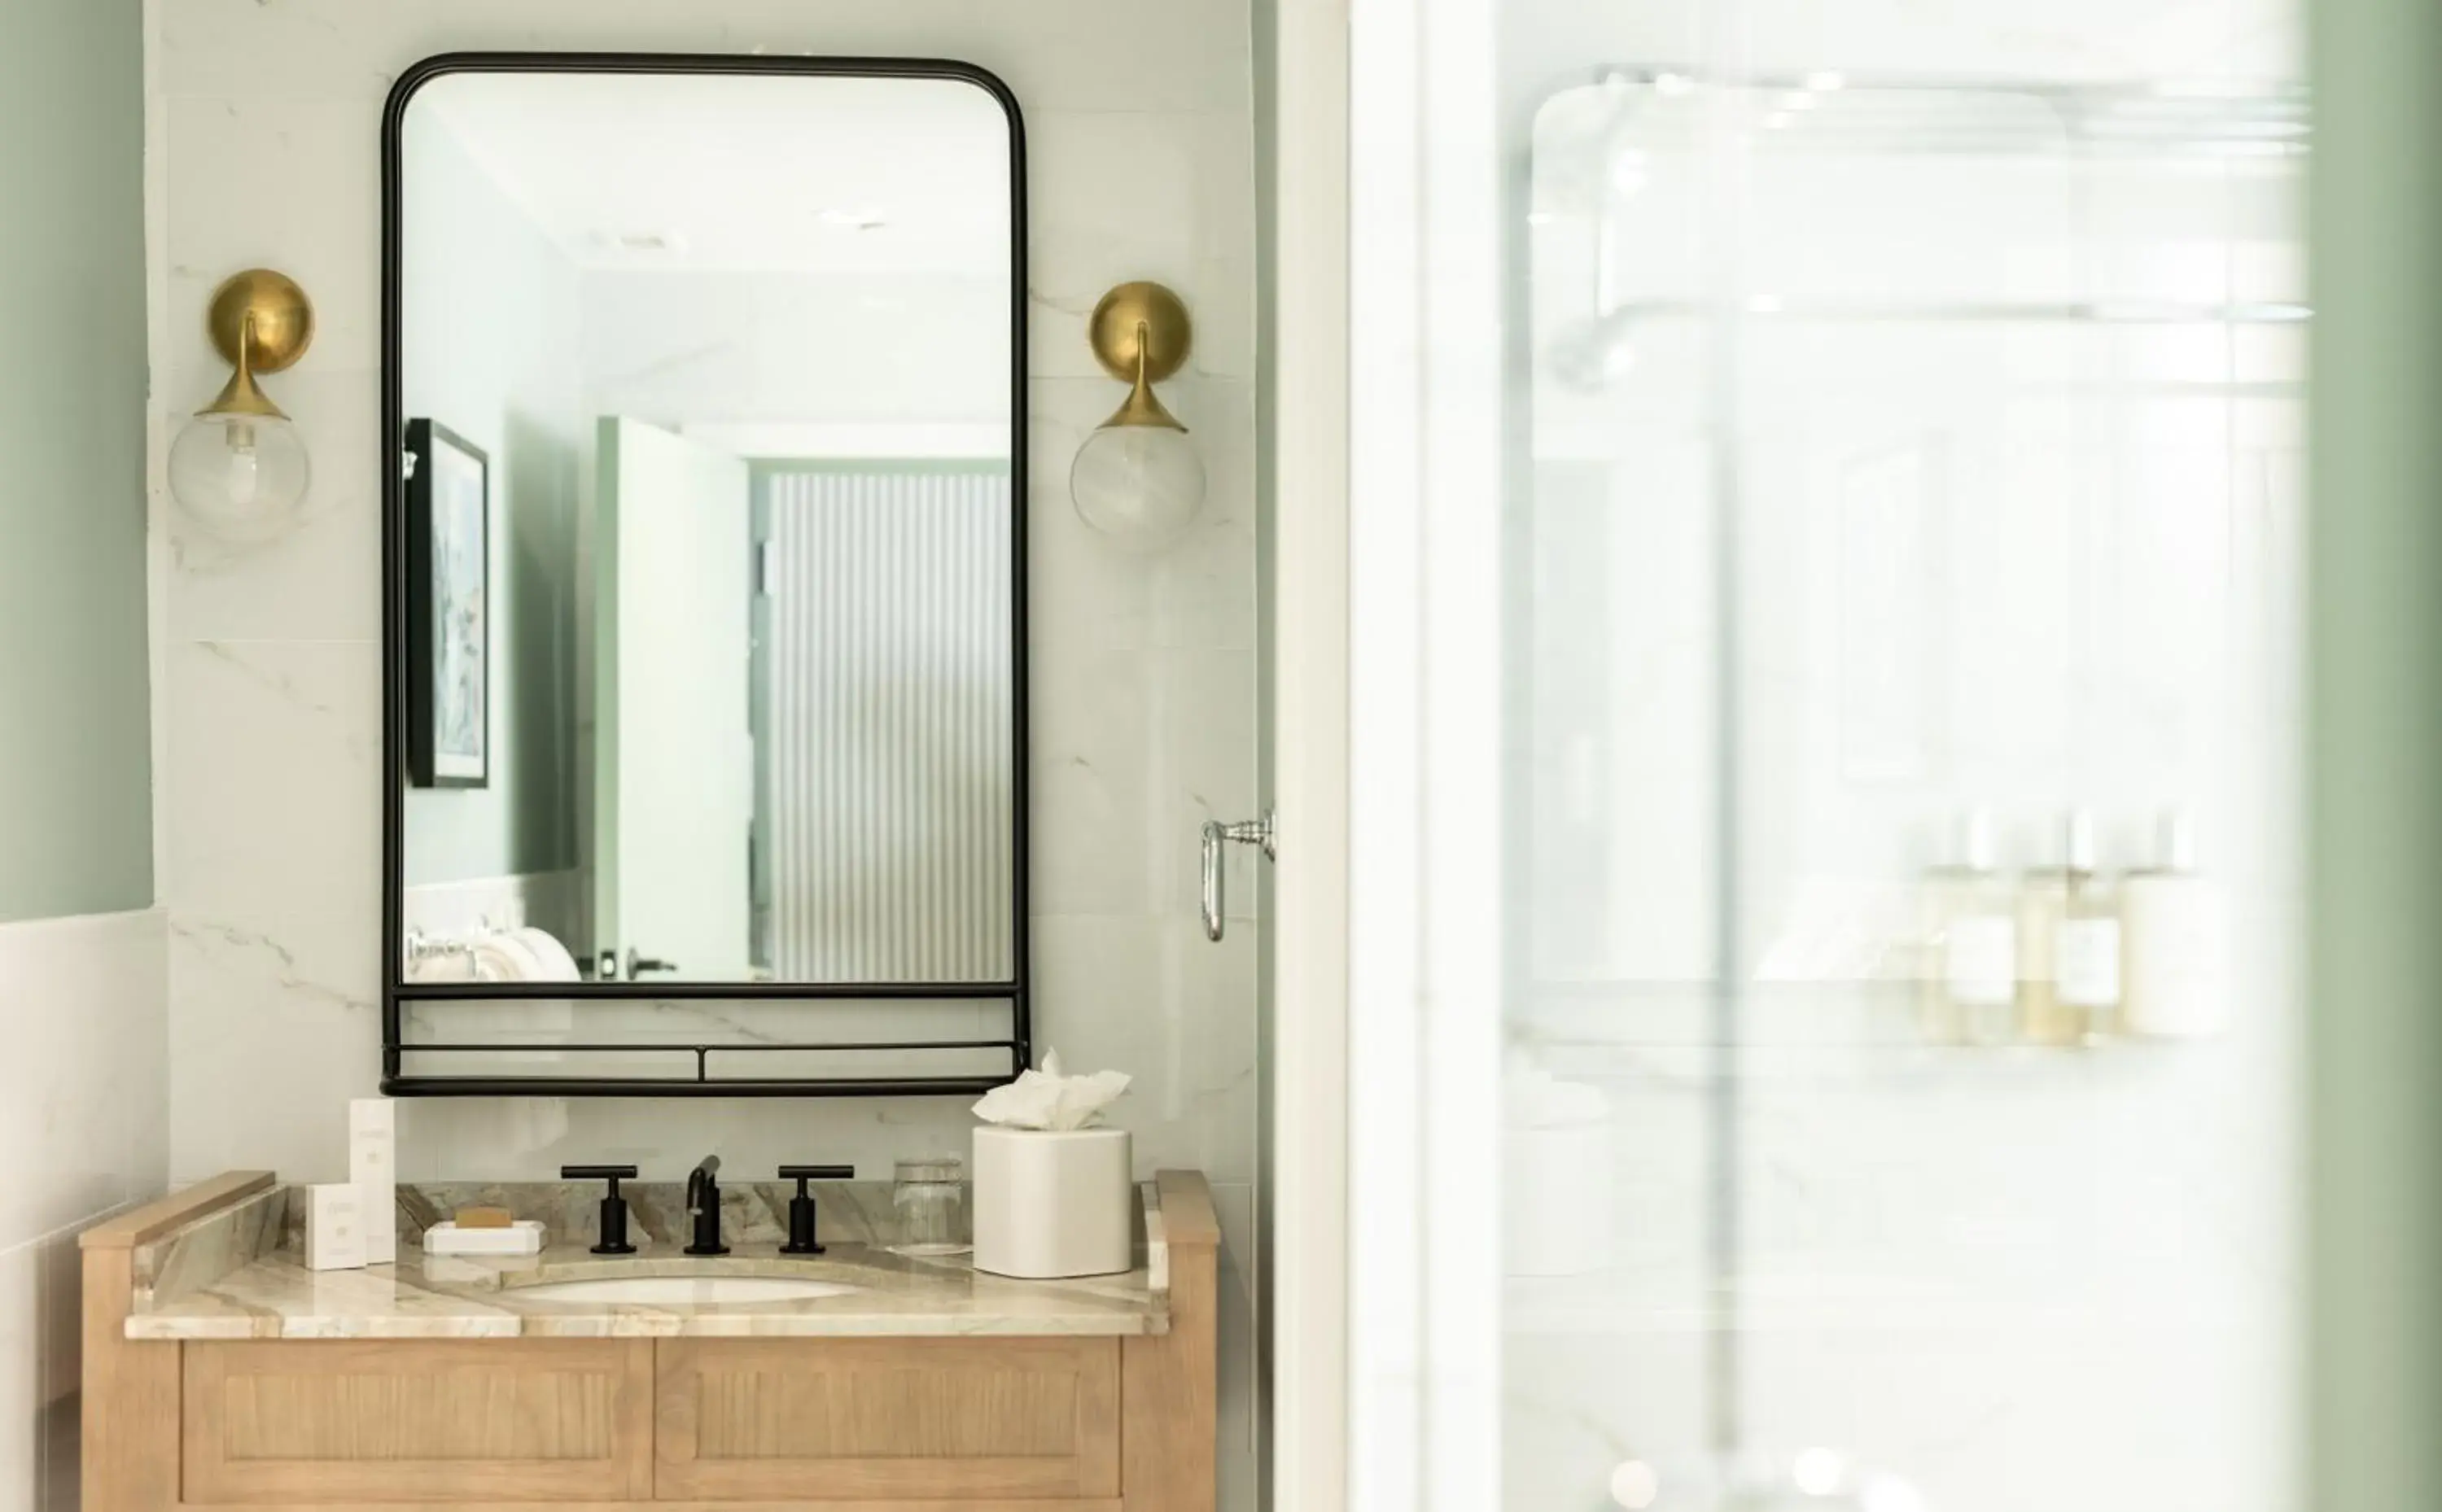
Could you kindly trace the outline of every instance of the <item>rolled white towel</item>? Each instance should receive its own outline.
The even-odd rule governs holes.
[[[548,931],[536,926],[527,926],[512,932],[511,937],[536,963],[537,972],[530,979],[542,981],[575,982],[582,978],[574,958],[562,942]]]
[[[543,966],[515,933],[488,936],[477,941],[473,947],[478,979],[488,981],[515,981],[544,980]]]

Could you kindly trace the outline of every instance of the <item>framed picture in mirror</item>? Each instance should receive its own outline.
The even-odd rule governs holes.
[[[407,479],[408,750],[410,782],[420,788],[483,789],[489,783],[490,608],[489,457],[450,429],[429,419],[415,419],[406,427],[406,451],[414,461]]]

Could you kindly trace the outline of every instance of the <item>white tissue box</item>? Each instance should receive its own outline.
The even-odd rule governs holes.
[[[1133,1268],[1132,1154],[1128,1132],[1110,1128],[1056,1131],[983,1127],[974,1137],[974,1264],[978,1270],[1015,1278],[1045,1279],[1120,1273]]]

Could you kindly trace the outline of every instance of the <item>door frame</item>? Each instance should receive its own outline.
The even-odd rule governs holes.
[[[1268,128],[1274,190],[1270,224],[1260,229],[1272,282],[1264,370],[1272,387],[1273,615],[1270,632],[1274,800],[1282,835],[1267,929],[1272,948],[1270,1062],[1258,1314],[1266,1504],[1282,1512],[1339,1512],[1347,1505],[1347,1434],[1350,756],[1349,0],[1264,0],[1274,29]]]
[[[1274,931],[1271,1195],[1267,1278],[1271,1505],[1288,1512],[1493,1506],[1499,1500],[1499,1287],[1498,1148],[1501,1041],[1503,302],[1493,0],[1275,0],[1273,299],[1267,370],[1275,375],[1275,769],[1282,837]],[[1464,1203],[1426,1200],[1446,1187],[1467,1193]]]

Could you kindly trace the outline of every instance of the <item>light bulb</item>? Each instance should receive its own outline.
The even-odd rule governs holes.
[[[192,417],[174,439],[169,458],[169,482],[174,497],[195,519],[215,534],[235,539],[259,539],[278,532],[292,519],[308,490],[310,467],[306,450],[293,424],[282,417],[254,414],[204,413]]]
[[[1185,535],[1203,502],[1207,480],[1196,447],[1185,431],[1162,425],[1115,424],[1098,428],[1081,447],[1072,465],[1071,492],[1076,510],[1086,523],[1129,550],[1153,553],[1171,545]]]
[[[249,423],[232,423],[224,428],[228,456],[224,463],[230,503],[250,511],[258,499],[261,478],[261,462],[254,426]]]

